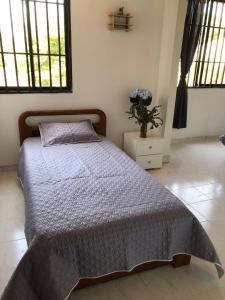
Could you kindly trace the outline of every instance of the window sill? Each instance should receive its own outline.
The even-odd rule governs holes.
[[[30,89],[29,88],[25,89],[8,89],[8,90],[4,88],[0,88],[0,94],[48,94],[46,93],[51,94],[73,93],[73,89],[71,88],[54,88]]]
[[[213,86],[204,86],[192,87],[188,87],[188,89],[225,89],[225,85],[215,85]]]

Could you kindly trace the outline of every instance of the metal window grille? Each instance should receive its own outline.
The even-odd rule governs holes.
[[[213,87],[225,87],[225,4],[221,1],[210,0],[206,0],[205,3],[203,24],[202,27],[200,39],[198,45],[192,65],[189,73],[187,77],[187,82],[189,87],[199,88],[206,87],[212,88]]]
[[[70,0],[5,0],[0,2],[0,93],[30,93],[35,92],[39,93],[48,92],[72,92],[72,68],[71,45],[70,3]]]

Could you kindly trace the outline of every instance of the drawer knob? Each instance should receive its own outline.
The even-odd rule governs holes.
[[[150,151],[152,148],[152,146],[149,146]]]
[[[151,164],[151,161],[148,161],[148,164]]]

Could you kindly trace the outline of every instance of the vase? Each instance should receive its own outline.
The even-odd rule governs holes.
[[[140,137],[142,138],[146,138],[147,136],[147,127],[148,123],[142,123],[140,129]]]

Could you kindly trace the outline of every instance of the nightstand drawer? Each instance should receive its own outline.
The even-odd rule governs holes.
[[[157,140],[152,140],[152,141],[149,139],[141,141],[140,141],[137,143],[136,154],[138,156],[154,154],[159,154],[163,152],[163,146],[162,142]]]
[[[162,155],[160,154],[158,155],[154,155],[140,156],[136,158],[136,162],[144,169],[150,169],[161,168],[162,166]]]

